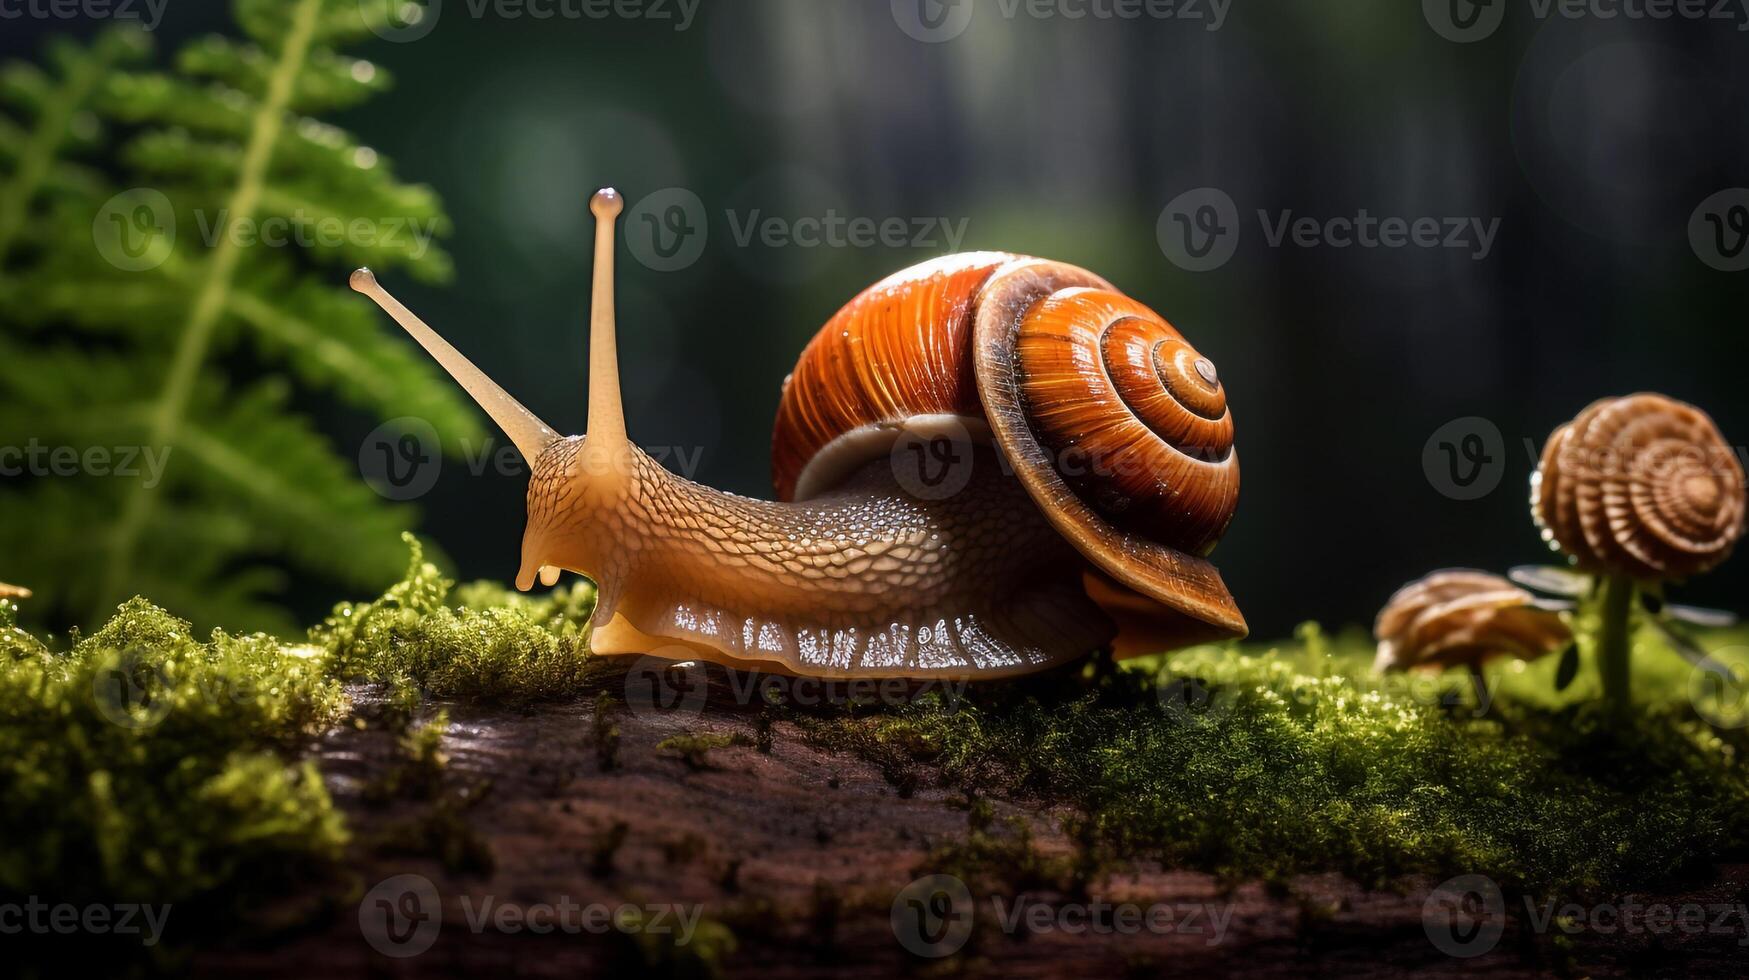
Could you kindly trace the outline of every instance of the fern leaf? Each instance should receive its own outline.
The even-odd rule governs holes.
[[[83,50],[67,45],[57,45],[52,52],[64,75],[53,82],[43,73],[27,65],[11,65],[0,77],[0,89],[7,101],[33,117],[33,126],[26,132],[14,125],[14,131],[22,140],[11,153],[12,164],[0,189],[0,261],[5,259],[64,146],[76,140],[81,118],[112,66],[143,55],[150,45],[142,31],[120,28],[104,33],[90,49]]]
[[[0,142],[0,202],[20,204],[0,226],[0,319],[14,335],[0,338],[1,439],[53,439],[71,448],[136,447],[162,454],[153,478],[37,473],[0,489],[0,567],[61,610],[94,617],[139,591],[200,622],[275,628],[290,625],[273,602],[295,572],[354,588],[377,588],[400,575],[409,510],[379,497],[359,477],[355,461],[294,412],[287,375],[377,415],[418,415],[446,434],[451,452],[481,432],[478,416],[417,352],[344,285],[339,269],[357,264],[397,267],[428,281],[445,280],[452,266],[434,238],[449,233],[449,221],[430,189],[401,183],[375,152],[314,114],[354,105],[385,87],[389,78],[369,62],[342,54],[333,45],[369,37],[373,5],[349,0],[239,0],[233,8],[248,40],[205,38],[183,48],[169,70],[119,70],[135,49],[59,46],[49,54],[50,71],[19,65],[0,74]],[[134,271],[92,249],[93,216],[110,193],[99,171],[68,159],[95,149],[111,152],[131,184],[150,187],[170,203],[155,208],[168,249],[150,268]],[[246,369],[230,380],[219,367]]]

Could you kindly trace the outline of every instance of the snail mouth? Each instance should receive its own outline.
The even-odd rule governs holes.
[[[532,589],[537,579],[543,586],[550,587],[558,584],[562,570],[561,566],[546,563],[540,560],[532,560],[525,558],[516,576],[516,586],[518,590],[526,592]]]
[[[525,592],[531,590],[537,581],[549,588],[557,584],[566,564],[555,556],[549,534],[532,520],[524,535],[521,563],[515,581],[517,589]]]

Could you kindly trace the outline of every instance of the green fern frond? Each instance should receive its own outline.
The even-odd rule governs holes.
[[[8,120],[5,180],[0,183],[0,263],[5,261],[19,232],[45,188],[52,188],[59,158],[71,151],[90,148],[99,131],[91,107],[108,73],[117,66],[143,56],[149,49],[149,39],[143,32],[122,28],[106,32],[87,50],[62,42],[50,47],[50,58],[59,72],[55,78],[27,64],[8,65],[0,75],[0,99],[26,117],[27,124]]]
[[[0,489],[0,574],[37,589],[35,607],[81,618],[105,614],[127,595],[142,592],[203,623],[285,629],[290,623],[272,603],[294,572],[355,588],[373,588],[399,577],[404,556],[397,537],[411,515],[369,489],[353,460],[292,410],[291,378],[377,416],[418,416],[443,433],[450,453],[483,436],[478,414],[413,347],[342,283],[346,268],[369,264],[437,283],[451,276],[451,259],[436,243],[451,224],[431,189],[402,183],[374,150],[312,114],[353,106],[387,87],[386,72],[335,47],[371,37],[367,17],[388,16],[384,5],[344,0],[238,0],[233,9],[246,39],[208,37],[185,46],[166,70],[132,69],[146,49],[135,35],[109,34],[89,48],[57,44],[45,69],[17,64],[0,72],[0,192],[0,399],[0,446],[41,443],[154,451],[165,461],[158,476],[31,474]],[[148,202],[122,197],[103,177],[101,151]],[[119,259],[104,233],[130,246],[144,242],[152,260]],[[219,366],[255,365],[233,381]]]

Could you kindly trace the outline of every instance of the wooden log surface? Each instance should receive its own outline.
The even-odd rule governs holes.
[[[449,705],[446,766],[434,798],[381,800],[375,790],[404,757],[393,735],[377,729],[339,731],[320,745],[320,765],[354,829],[351,889],[310,927],[199,956],[196,972],[280,976],[592,976],[612,973],[781,977],[842,976],[1456,976],[1482,970],[1494,976],[1741,976],[1749,962],[1749,917],[1702,934],[1588,931],[1569,937],[1509,913],[1492,948],[1476,958],[1455,958],[1432,940],[1423,915],[1435,882],[1411,880],[1395,891],[1367,891],[1337,875],[1308,876],[1275,891],[1254,883],[1227,890],[1206,874],[1132,863],[1095,875],[1085,893],[976,894],[968,904],[904,906],[905,888],[936,871],[931,858],[972,835],[965,793],[925,778],[911,791],[864,758],[811,745],[790,721],[773,725],[768,752],[759,746],[755,711],[714,696],[698,711],[619,710],[617,764],[604,769],[591,699],[521,711]],[[1067,811],[1037,802],[992,800],[990,825],[1010,840],[1023,824],[1033,852],[1047,859],[1072,856],[1076,846],[1061,826]],[[1635,901],[1725,907],[1749,900],[1749,868],[1729,865],[1704,887],[1676,894],[1634,896]],[[665,936],[602,926],[623,904],[649,911],[672,905],[708,924],[677,946],[678,914]],[[657,744],[687,732],[739,737],[740,744],[710,749],[699,768]],[[930,930],[958,951],[940,959],[917,954],[918,930]],[[1142,921],[1124,926],[1117,907],[1134,906]],[[407,891],[407,874],[429,881],[430,892]],[[1019,926],[1004,923],[1019,901],[1026,912]]]

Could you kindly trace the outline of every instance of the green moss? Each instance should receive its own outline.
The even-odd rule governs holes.
[[[1664,875],[1749,856],[1749,728],[1707,725],[1690,697],[1690,667],[1643,635],[1633,659],[1634,715],[1620,722],[1598,707],[1596,671],[1583,671],[1565,692],[1554,691],[1555,658],[1491,668],[1487,711],[1478,712],[1467,676],[1373,676],[1369,642],[1359,630],[1331,634],[1308,623],[1290,644],[1206,647],[1117,666],[1103,656],[1043,677],[974,687],[954,699],[931,693],[903,707],[812,710],[763,705],[748,734],[681,734],[657,746],[699,769],[713,750],[738,743],[768,750],[775,721],[794,723],[809,742],[871,759],[903,796],[932,783],[962,792],[967,836],[933,850],[924,864],[997,887],[1083,890],[1102,866],[1139,859],[1280,884],[1298,873],[1336,871],[1379,885],[1405,874],[1487,873],[1508,885],[1544,892],[1657,886]],[[367,680],[385,691],[366,703],[401,737],[398,795],[433,800],[378,844],[441,857],[452,869],[488,873],[493,858],[467,817],[486,787],[457,792],[442,762],[443,714],[419,727],[426,695],[520,704],[599,692],[617,666],[590,658],[584,639],[594,593],[586,583],[535,599],[483,584],[455,588],[414,549],[407,577],[373,602],[343,605],[301,645],[218,633],[197,641],[185,622],[136,599],[94,634],[61,651],[17,628],[14,606],[0,600],[0,840],[0,891],[60,898],[246,904],[296,876],[336,865],[348,836],[307,755],[315,737],[348,718],[344,681]],[[1068,808],[1069,856],[1040,857],[1027,826],[996,818],[992,796]],[[618,703],[597,693],[591,725],[599,765],[611,769],[619,759]],[[629,828],[610,823],[592,846],[591,871],[609,876]],[[1715,637],[1710,647],[1749,646],[1741,634]],[[739,856],[729,855],[724,887],[735,887]]]
[[[364,797],[374,803],[403,798],[431,800],[441,796],[449,756],[443,751],[443,735],[448,726],[448,712],[440,710],[431,718],[419,725],[409,725],[399,738],[399,759],[365,789]]]
[[[1662,651],[1646,651],[1636,680],[1645,709],[1627,724],[1614,724],[1584,691],[1552,692],[1553,661],[1502,666],[1489,674],[1495,702],[1478,717],[1465,676],[1375,678],[1363,634],[1333,636],[1307,626],[1292,645],[1201,648],[1127,665],[1111,675],[1085,670],[973,690],[958,705],[932,696],[883,716],[796,719],[814,743],[859,753],[885,769],[915,774],[905,758],[925,758],[946,783],[1080,807],[1085,813],[1087,846],[1240,879],[1283,880],[1298,873],[1336,870],[1377,885],[1408,873],[1484,873],[1525,889],[1560,891],[1648,884],[1664,875],[1749,851],[1749,785],[1737,761],[1749,746],[1743,730],[1709,728],[1688,701],[1686,664]],[[995,852],[1009,866],[1028,866],[975,830],[955,861]]]
[[[738,732],[731,734],[715,734],[685,733],[664,739],[656,745],[656,750],[678,755],[690,769],[699,770],[707,768],[709,764],[709,752],[714,749],[735,746],[752,746],[756,741],[743,733]]]
[[[625,842],[629,834],[630,826],[626,822],[617,820],[596,836],[591,846],[590,871],[595,876],[604,878],[613,874],[618,852]]]
[[[495,869],[495,858],[489,842],[468,818],[468,812],[484,800],[490,789],[489,784],[469,791],[443,794],[429,807],[391,826],[372,842],[380,853],[436,858],[450,873],[489,877]]]
[[[13,628],[9,613],[0,634],[7,656],[0,656],[0,840],[0,891],[77,900],[192,902],[225,890],[232,895],[269,894],[298,869],[314,871],[338,859],[347,835],[313,766],[293,756],[344,713],[345,696],[328,674],[327,655],[315,646],[284,646],[265,636],[234,637],[216,630],[204,643],[191,637],[188,624],[137,598],[123,605],[107,624],[69,650],[55,651]]]
[[[606,691],[597,693],[592,706],[592,730],[598,769],[604,773],[618,768],[621,737],[620,729],[614,719],[614,713],[619,703]]]
[[[738,944],[733,931],[723,922],[701,916],[690,934],[684,935],[672,929],[653,930],[645,927],[642,910],[629,906],[622,920],[616,920],[616,927],[635,949],[635,955],[614,972],[637,973],[680,980],[706,980],[721,976],[724,960],[736,951]]]
[[[409,677],[431,695],[508,703],[529,702],[574,696],[607,669],[588,655],[585,626],[594,604],[593,587],[581,582],[536,600],[483,583],[458,589],[459,608],[446,604],[454,584],[425,559],[416,538],[404,536],[413,553],[407,576],[374,602],[339,604],[325,622],[311,631],[311,641],[330,653],[340,676],[383,682]]]

